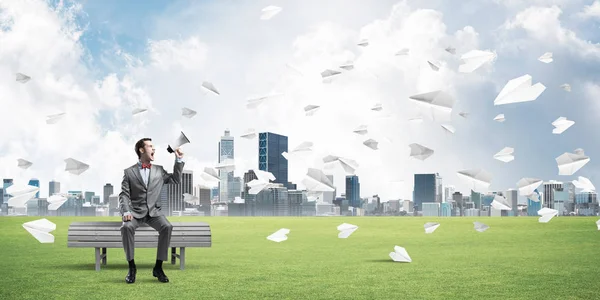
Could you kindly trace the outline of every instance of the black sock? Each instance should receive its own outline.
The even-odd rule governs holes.
[[[134,261],[133,259],[129,261],[128,260],[129,266],[129,268],[136,268],[136,266]]]
[[[162,267],[162,262],[164,261],[160,260],[156,260],[156,263],[155,268],[157,269],[161,269]]]

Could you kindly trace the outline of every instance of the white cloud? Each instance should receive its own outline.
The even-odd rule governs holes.
[[[583,11],[578,14],[581,18],[585,19],[592,18],[600,18],[600,1],[596,0],[590,5],[586,5],[583,9]]]

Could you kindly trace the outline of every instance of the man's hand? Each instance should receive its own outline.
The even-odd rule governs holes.
[[[130,221],[134,218],[133,217],[131,214],[127,214],[123,216],[123,221],[125,222]]]
[[[182,159],[184,154],[180,148],[177,148],[175,151],[175,153],[176,157],[181,159],[181,157]]]

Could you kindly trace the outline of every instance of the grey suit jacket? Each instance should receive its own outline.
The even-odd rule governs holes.
[[[185,163],[176,161],[173,170],[172,174],[166,172],[162,166],[152,164],[148,179],[148,186],[145,185],[137,163],[129,168],[125,169],[122,184],[122,190],[119,196],[119,206],[121,215],[130,212],[132,216],[138,219],[145,217],[148,213],[151,217],[155,217],[161,214],[160,194],[164,184],[179,184],[181,181],[183,168]]]

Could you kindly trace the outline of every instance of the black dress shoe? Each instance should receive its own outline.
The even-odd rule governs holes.
[[[162,269],[155,269],[157,268],[153,269],[153,276],[158,278],[158,281],[165,283],[169,282],[169,281],[168,277],[167,277]]]
[[[125,281],[129,284],[134,283],[136,279],[136,272],[137,272],[136,268],[129,268],[129,271],[125,279]]]

